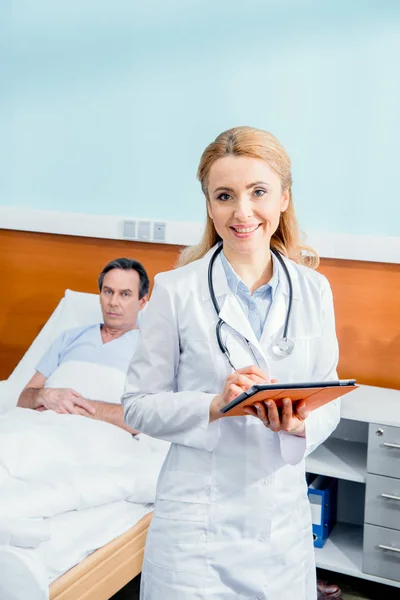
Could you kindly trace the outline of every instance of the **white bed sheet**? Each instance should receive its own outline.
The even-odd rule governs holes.
[[[158,476],[170,444],[140,434],[134,437],[122,429],[106,423],[74,415],[59,415],[51,411],[41,412],[18,408],[0,416],[0,580],[0,600],[47,600],[49,583],[95,550],[127,530],[152,509]]]
[[[153,504],[143,504],[121,501],[83,511],[72,511],[48,519],[51,535],[48,541],[33,549],[21,548],[10,546],[0,546],[0,600],[49,600],[49,586],[53,581],[80,562],[90,554],[128,530],[153,509]]]
[[[125,532],[137,523],[140,519],[153,510],[153,504],[143,504],[122,501],[82,511],[74,511],[51,518],[51,539],[37,548],[35,551],[46,567],[49,583],[80,562],[90,554]]]

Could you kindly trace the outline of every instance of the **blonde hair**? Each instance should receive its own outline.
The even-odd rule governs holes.
[[[320,260],[315,250],[301,243],[299,227],[294,208],[292,196],[291,160],[279,142],[270,132],[244,126],[228,130],[220,134],[204,151],[201,157],[197,175],[207,202],[209,201],[208,192],[208,178],[211,167],[215,161],[227,155],[244,156],[265,160],[281,179],[282,192],[288,191],[289,201],[287,209],[281,214],[278,227],[271,239],[271,246],[282,254],[298,263],[306,265],[312,268],[317,268]],[[207,213],[206,226],[200,243],[183,249],[178,260],[178,266],[182,266],[201,258],[221,239],[216,230],[212,220]]]

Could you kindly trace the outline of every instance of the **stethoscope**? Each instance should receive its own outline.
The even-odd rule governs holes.
[[[294,342],[288,338],[287,334],[291,315],[293,295],[292,281],[287,267],[280,253],[272,247],[271,252],[275,255],[283,269],[289,286],[289,299],[283,334],[282,338],[278,339],[272,347],[272,352],[279,357],[287,357],[294,351]],[[215,310],[218,316],[218,320],[216,326],[216,336],[219,347],[221,351],[226,357],[231,367],[235,370],[227,346],[223,343],[221,335],[221,329],[223,325],[227,325],[223,319],[219,316],[220,310],[215,294],[212,279],[212,275],[214,263],[217,257],[223,249],[223,244],[221,243],[211,257],[208,269],[208,283],[210,296]],[[260,366],[257,357],[254,352],[249,341],[243,336],[242,336],[254,358],[258,366]]]

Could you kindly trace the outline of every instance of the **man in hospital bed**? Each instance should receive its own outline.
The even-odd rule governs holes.
[[[125,258],[119,258],[108,263],[101,272],[98,281],[103,323],[71,329],[63,333],[50,347],[36,367],[36,372],[23,390],[18,400],[18,406],[38,410],[52,410],[58,413],[77,414],[114,424],[136,434],[124,423],[122,407],[120,401],[123,391],[123,379],[120,372],[126,373],[139,336],[137,321],[138,315],[147,302],[149,289],[149,279],[143,266],[137,261]]]
[[[115,260],[106,265],[98,278],[103,323],[66,330],[48,349],[37,365],[36,372],[20,394],[17,407],[0,415],[0,476],[2,492],[0,498],[0,600],[29,599],[46,600],[49,596],[49,584],[96,549],[125,532],[152,510],[157,479],[169,445],[140,434],[133,437],[127,433],[136,433],[124,424],[120,399],[124,390],[126,372],[139,338],[137,323],[139,312],[146,305],[150,282],[141,263],[124,258]]]

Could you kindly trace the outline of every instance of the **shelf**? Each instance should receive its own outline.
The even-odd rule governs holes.
[[[359,388],[346,395],[341,398],[341,417],[345,419],[390,426],[395,427],[400,427],[400,390],[390,389],[364,385],[360,385]]]
[[[332,477],[356,482],[365,483],[366,479],[367,445],[359,442],[350,442],[334,438],[329,438],[306,458],[306,471],[312,473],[326,475]]]
[[[400,582],[398,582],[373,575],[362,573],[362,566],[363,540],[363,528],[358,526],[351,525],[344,523],[337,523],[322,549],[315,549],[317,567],[323,569],[359,578],[384,584],[400,588]]]

